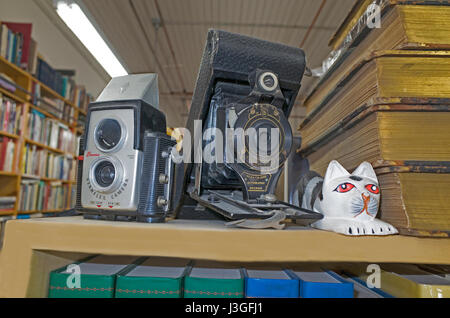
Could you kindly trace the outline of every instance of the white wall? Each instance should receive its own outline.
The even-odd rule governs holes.
[[[33,24],[32,37],[38,42],[38,51],[53,68],[60,69],[76,69],[75,81],[81,85],[85,85],[88,91],[96,97],[105,86],[109,79],[107,75],[92,66],[92,58],[87,58],[83,51],[78,49],[57,26],[57,24],[49,18],[35,1],[29,0],[0,0],[0,20],[11,22],[24,22]],[[40,2],[46,0],[36,0]]]

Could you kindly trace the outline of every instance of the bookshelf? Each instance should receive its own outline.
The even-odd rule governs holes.
[[[450,264],[450,253],[446,253],[450,248],[450,238],[422,238],[398,235],[382,237],[367,236],[363,237],[352,237],[314,229],[291,226],[282,231],[227,228],[224,221],[198,220],[170,220],[165,223],[155,224],[86,220],[80,216],[70,217],[46,218],[8,221],[6,227],[4,245],[0,253],[0,297],[47,297],[48,281],[50,271],[75,261],[85,256],[94,254],[115,255],[179,257],[190,259],[213,260],[225,262],[237,262],[273,264],[296,264],[313,262],[326,263],[377,263]]]
[[[18,88],[13,92],[0,86],[0,94],[21,106],[20,114],[21,118],[14,130],[19,132],[16,134],[2,130],[0,125],[0,137],[6,137],[15,143],[12,167],[9,171],[0,171],[0,196],[16,196],[16,201],[13,209],[4,210],[0,209],[0,216],[10,216],[14,218],[26,214],[30,215],[40,213],[57,213],[69,209],[73,200],[72,195],[76,185],[75,176],[77,161],[77,139],[83,132],[83,127],[78,125],[79,116],[86,116],[86,111],[76,106],[72,101],[65,98],[39,80],[31,74],[0,56],[0,72],[12,79]],[[37,152],[41,152],[45,159],[50,158],[62,158],[64,164],[66,159],[70,163],[69,172],[63,178],[25,173],[25,161],[26,149],[32,149]],[[44,121],[48,120],[59,127],[67,128],[67,130],[55,130],[58,145],[65,143],[59,137],[64,131],[68,131],[67,136],[71,136],[69,150],[53,146],[30,137],[30,132],[28,128],[28,122],[32,113],[35,115],[39,113]],[[58,197],[55,201],[59,208],[39,209],[21,209],[21,186],[30,182],[37,184],[39,196],[45,191],[56,191]],[[52,107],[43,107],[38,105],[33,95],[33,88],[37,84],[40,89],[40,101],[46,97],[59,102],[66,107],[70,108],[69,120],[60,119],[58,112],[52,111]]]

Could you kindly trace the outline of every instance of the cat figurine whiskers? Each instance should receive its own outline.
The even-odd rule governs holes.
[[[332,160],[329,165],[324,178],[312,171],[303,176],[297,187],[298,193],[299,205],[303,208],[309,209],[324,215],[324,218],[312,224],[312,227],[319,229],[326,230],[348,235],[384,235],[397,234],[398,230],[393,226],[385,222],[375,218],[379,209],[380,195],[380,190],[377,177],[373,168],[370,163],[366,162],[361,163],[357,169],[351,174],[336,161]]]

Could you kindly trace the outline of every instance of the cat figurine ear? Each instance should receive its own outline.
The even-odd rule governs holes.
[[[363,177],[370,179],[375,182],[378,183],[378,180],[375,172],[371,164],[365,161],[366,162],[362,162],[353,172],[352,175]]]
[[[350,173],[341,165],[340,165],[338,161],[334,160],[330,162],[325,175],[324,182],[326,184],[333,180],[337,178],[350,176]]]

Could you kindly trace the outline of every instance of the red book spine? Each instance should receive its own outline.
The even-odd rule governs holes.
[[[4,119],[2,125],[2,130],[6,132],[8,127],[9,119],[10,115],[11,103],[9,100],[6,100],[5,103],[5,114]]]
[[[29,62],[29,54],[31,38],[32,30],[32,24],[30,23],[21,23],[3,22],[10,30],[16,33],[21,33],[23,37],[23,43],[20,64],[23,68],[27,67]]]
[[[4,137],[1,142],[0,145],[0,171],[3,171],[4,165],[4,164],[6,157],[7,153],[6,153],[8,142],[9,141],[8,138]]]

